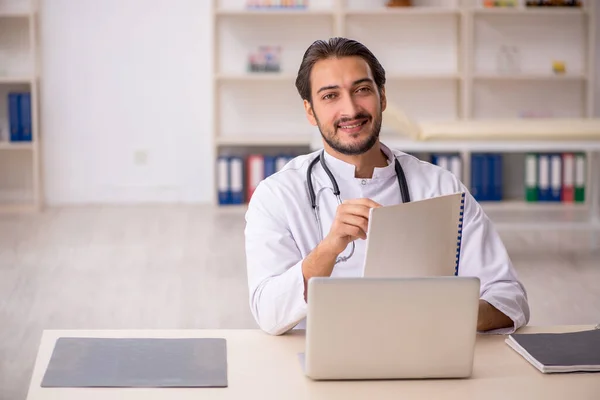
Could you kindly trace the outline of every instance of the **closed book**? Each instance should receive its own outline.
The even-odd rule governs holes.
[[[586,157],[584,153],[580,153],[575,156],[575,202],[581,203],[585,201],[586,172]]]
[[[589,372],[600,372],[600,328],[586,331],[563,333],[512,334],[506,339],[506,343],[542,373]]]
[[[528,153],[525,157],[525,186],[526,202],[534,202],[538,201],[538,158],[536,154],[532,153]]]

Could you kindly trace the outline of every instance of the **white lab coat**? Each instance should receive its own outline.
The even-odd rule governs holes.
[[[250,306],[252,314],[262,330],[273,335],[283,334],[293,328],[305,328],[307,305],[304,299],[304,284],[301,266],[304,259],[319,243],[320,235],[308,194],[306,176],[309,163],[320,151],[297,157],[281,170],[259,184],[250,201],[246,215],[245,239]],[[382,148],[390,161],[397,157],[405,173],[411,200],[418,200],[462,191],[466,191],[459,276],[478,276],[481,283],[480,296],[513,320],[515,327],[494,331],[498,333],[509,333],[529,322],[529,309],[526,291],[519,281],[503,244],[491,222],[463,184],[449,171],[399,151],[392,151],[382,144]],[[355,167],[325,153],[326,163],[338,182],[342,199],[369,198],[384,206],[401,203],[401,196],[393,162],[389,161],[387,167],[375,169],[371,179],[355,178]],[[313,169],[312,176],[320,212],[324,236],[328,235],[338,203],[331,190],[331,181],[318,163]],[[357,240],[354,254],[348,261],[335,264],[332,277],[362,277],[366,240]],[[350,244],[342,254],[348,254],[351,248]]]

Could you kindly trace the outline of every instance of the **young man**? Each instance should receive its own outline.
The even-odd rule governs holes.
[[[261,182],[252,197],[246,216],[246,255],[251,311],[262,330],[274,335],[282,334],[295,327],[304,328],[307,309],[306,289],[309,278],[319,276],[362,276],[369,212],[370,208],[402,203],[402,199],[394,163],[398,160],[404,172],[411,200],[417,200],[466,191],[459,275],[480,277],[481,284],[477,330],[507,333],[525,325],[530,318],[526,291],[518,279],[502,242],[487,216],[457,177],[443,169],[387,147],[379,141],[382,113],[386,106],[385,71],[373,54],[359,42],[343,38],[314,42],[305,53],[296,80],[296,87],[303,100],[308,121],[320,129],[324,145],[324,160],[340,188],[341,205],[333,193],[331,179],[318,161],[313,165],[311,177],[318,213],[313,210],[307,177],[308,167],[321,151],[295,158],[281,171]],[[352,241],[355,245],[354,254],[349,258]]]

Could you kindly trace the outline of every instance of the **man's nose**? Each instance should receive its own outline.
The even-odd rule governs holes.
[[[341,113],[342,117],[347,118],[353,118],[356,116],[358,108],[356,103],[355,103],[354,99],[351,95],[347,95],[343,97],[342,102],[342,106]]]

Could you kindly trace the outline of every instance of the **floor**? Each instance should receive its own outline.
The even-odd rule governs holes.
[[[81,207],[48,209],[40,215],[0,216],[0,400],[25,399],[42,329],[197,328],[256,328],[249,311],[243,248],[244,212],[197,206],[132,206],[128,207]],[[502,231],[502,235],[518,273],[528,291],[532,315],[530,325],[600,323],[600,251],[590,250],[588,233],[582,232],[534,232],[530,233]]]

